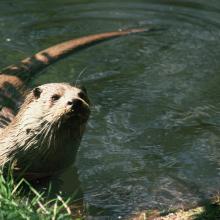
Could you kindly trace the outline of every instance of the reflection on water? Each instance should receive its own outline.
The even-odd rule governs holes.
[[[201,0],[182,1],[172,0],[131,1],[127,0],[120,3],[116,0],[106,1],[71,0],[57,1],[34,1],[16,0],[12,2],[1,0],[0,32],[1,36],[0,47],[0,63],[3,67],[52,44],[75,37],[93,33],[113,30],[121,28],[153,26],[164,29],[156,33],[134,35],[110,41],[85,50],[53,66],[33,80],[32,85],[48,82],[75,81],[79,73],[85,68],[85,73],[80,77],[81,81],[87,88],[94,105],[91,118],[79,152],[76,164],[80,178],[84,199],[88,206],[97,208],[99,215],[108,215],[113,217],[121,215],[126,215],[142,209],[153,208],[166,209],[184,204],[190,205],[209,197],[219,190],[220,172],[220,100],[219,73],[220,47],[219,43],[220,31],[220,2],[216,0],[209,1]],[[73,183],[74,175],[71,169],[60,177],[63,183],[60,187],[66,194],[70,194],[76,190]]]

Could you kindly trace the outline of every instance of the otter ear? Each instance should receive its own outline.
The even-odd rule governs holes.
[[[42,92],[42,90],[38,87],[36,87],[33,91],[33,93],[34,97],[38,99],[40,96]]]

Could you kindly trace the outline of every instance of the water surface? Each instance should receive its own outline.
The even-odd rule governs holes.
[[[95,207],[99,210],[91,215],[105,215],[115,219],[119,216],[125,216],[140,210],[153,208],[166,209],[183,205],[192,205],[211,196],[220,190],[219,186],[220,178],[220,72],[220,46],[219,42],[220,34],[220,2],[216,0],[153,0],[119,1],[113,0],[104,1],[74,0],[6,1],[2,0],[0,4],[1,9],[0,20],[0,65],[4,67],[53,44],[79,36],[124,28],[151,26],[164,29],[159,32],[139,34],[112,40],[80,52],[54,65],[33,79],[31,86],[49,82],[75,81],[80,72],[84,71],[79,81],[86,86],[93,104],[92,114],[80,148],[76,163],[83,193],[84,200],[88,207]],[[75,175],[71,169],[61,176],[61,189],[69,195],[75,191]]]

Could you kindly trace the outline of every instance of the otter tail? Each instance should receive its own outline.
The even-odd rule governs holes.
[[[109,32],[91,35],[78,38],[67,41],[53,46],[39,52],[32,56],[26,58],[19,63],[14,65],[9,66],[2,70],[0,74],[5,75],[13,75],[18,77],[23,82],[28,80],[36,73],[40,71],[48,66],[53,63],[78,50],[95,44],[101,42],[118,37],[136,33],[151,31],[154,29],[130,29],[126,30],[121,30],[113,32]]]

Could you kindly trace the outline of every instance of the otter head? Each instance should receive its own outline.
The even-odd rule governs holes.
[[[78,119],[81,122],[87,122],[90,111],[90,103],[87,94],[86,89],[78,87],[74,87],[69,84],[63,83],[49,83],[51,84],[46,84],[33,89],[29,96],[26,99],[24,103],[29,102],[27,112],[34,109],[34,111],[38,118],[45,122],[50,123],[55,123],[59,122],[71,124],[78,123]],[[77,121],[75,123],[74,118]]]
[[[17,167],[22,167],[28,164],[31,172],[39,172],[42,170],[50,172],[61,169],[73,162],[76,153],[90,113],[90,103],[85,89],[71,86],[70,84],[64,83],[50,83],[38,87],[32,90],[27,96],[16,117],[12,126],[16,127],[15,131],[16,141],[13,154],[13,158],[19,166]]]

